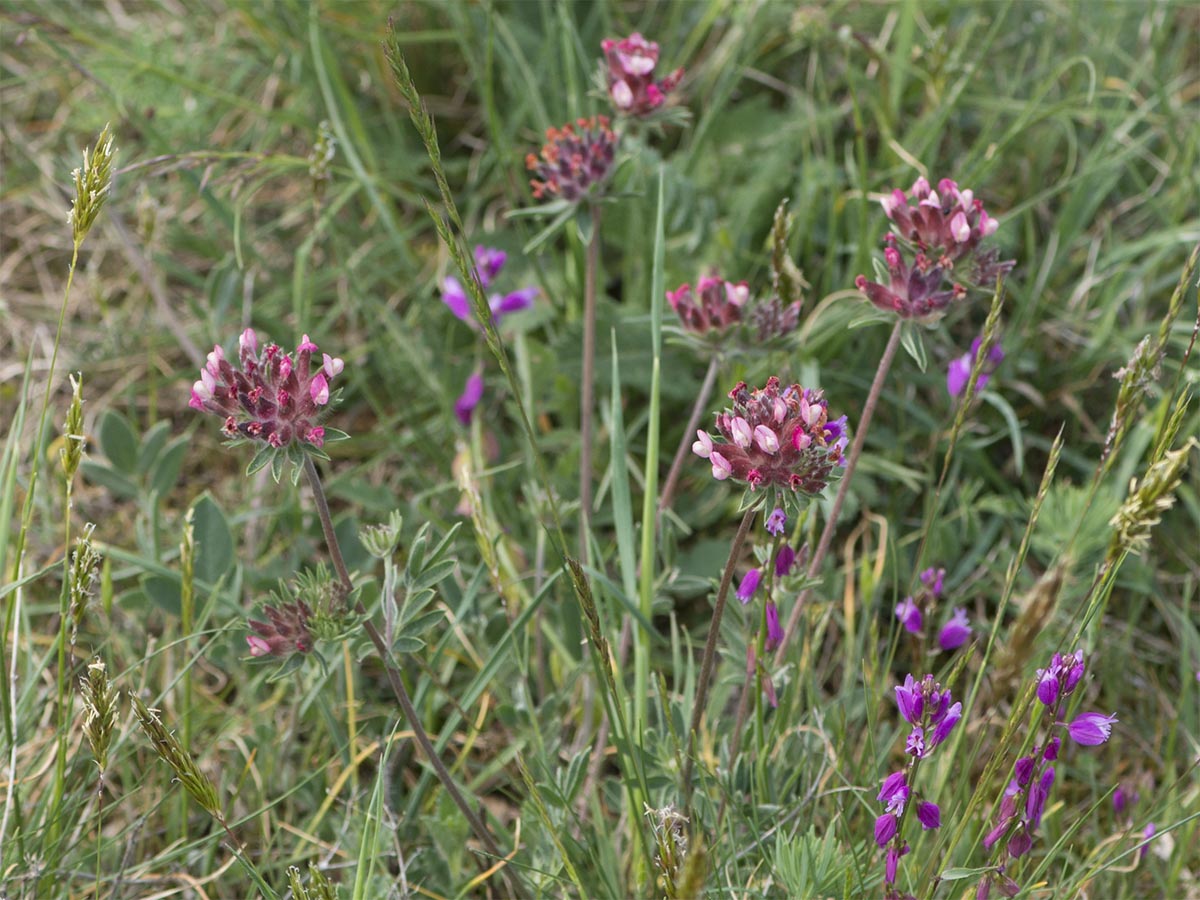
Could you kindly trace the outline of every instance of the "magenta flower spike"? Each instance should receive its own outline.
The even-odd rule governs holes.
[[[556,128],[549,128],[546,133],[547,141],[541,149],[540,156],[531,153],[526,156],[526,168],[536,176],[530,182],[535,200],[564,200],[570,203],[576,203],[598,193],[611,172],[616,156],[617,137],[609,127],[609,120],[603,116],[595,116]]]
[[[827,407],[821,392],[805,389],[795,384],[783,388],[778,378],[771,376],[764,388],[752,390],[742,381],[729,394],[734,405],[716,416],[716,429],[726,443],[718,444],[706,432],[700,432],[692,452],[711,461],[714,477],[720,480],[732,479],[747,485],[753,490],[773,488],[811,496],[817,495],[839,474],[845,437],[844,423],[830,430]]]
[[[192,389],[189,407],[224,418],[223,432],[230,439],[260,441],[272,448],[281,449],[304,445],[319,451],[326,441],[326,429],[319,423],[333,397],[330,382],[345,369],[343,361],[325,354],[320,365],[313,371],[312,358],[319,349],[305,334],[293,355],[285,352],[276,344],[268,343],[259,351],[258,337],[252,329],[246,329],[239,339],[239,357],[237,368],[227,359],[220,345],[215,346]]]
[[[659,44],[646,40],[637,32],[621,40],[605,39],[601,43],[608,69],[607,78],[609,96],[618,113],[638,117],[645,116],[661,107],[683,77],[683,69],[678,69],[658,81],[654,78],[659,56]]]

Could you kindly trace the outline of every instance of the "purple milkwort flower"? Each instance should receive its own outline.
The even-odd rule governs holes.
[[[600,43],[608,66],[607,79],[609,95],[618,113],[633,116],[644,116],[660,108],[683,77],[683,69],[677,69],[662,79],[655,81],[654,77],[659,55],[659,45],[655,42],[646,40],[637,32],[620,40],[606,39]]]
[[[820,391],[804,389],[795,384],[784,388],[773,375],[764,388],[752,390],[742,381],[729,393],[734,405],[716,416],[716,429],[727,443],[716,445],[711,436],[700,430],[692,451],[711,462],[715,479],[724,480],[731,477],[755,490],[762,488],[784,488],[811,496],[819,494],[835,476],[835,469],[843,465],[841,443],[845,436],[844,424],[838,426],[839,435],[835,437],[829,428],[827,405]]]
[[[1094,712],[1089,712],[1078,715],[1072,722],[1067,725],[1068,735],[1078,744],[1089,746],[1096,746],[1107,742],[1111,735],[1113,723],[1118,721],[1115,714],[1107,716]]]
[[[924,758],[930,750],[944,741],[962,716],[962,704],[958,702],[951,704],[951,691],[941,689],[941,685],[930,674],[917,682],[910,673],[904,683],[895,688],[896,700],[902,717],[914,727],[906,743],[906,752],[917,758]]]
[[[1073,654],[1065,657],[1058,652],[1053,655],[1049,668],[1036,670],[1039,681],[1037,688],[1037,697],[1047,707],[1053,707],[1060,698],[1070,694],[1081,680],[1085,670],[1083,653],[1080,648]]]
[[[768,600],[766,604],[766,616],[767,632],[765,645],[766,651],[771,651],[781,644],[784,638],[784,631],[780,624],[777,606],[773,600]]]
[[[456,416],[463,425],[469,425],[473,411],[482,398],[484,386],[482,372],[476,368],[466,380],[463,391],[457,400],[454,408]]]
[[[223,432],[231,439],[261,440],[278,449],[302,442],[319,449],[325,442],[325,429],[318,423],[331,399],[331,381],[344,370],[343,360],[324,354],[320,363],[314,370],[313,357],[319,348],[304,335],[293,356],[273,343],[265,344],[260,353],[257,335],[248,327],[239,338],[239,368],[227,360],[220,345],[215,346],[191,391],[189,407],[225,418]]]
[[[1148,850],[1150,839],[1156,834],[1156,827],[1153,822],[1149,822],[1143,831],[1143,835],[1146,839],[1139,849],[1139,859],[1144,858]]]
[[[796,560],[796,554],[789,544],[782,544],[777,550],[775,558],[775,575],[780,578],[790,574]]]
[[[916,804],[916,814],[919,821],[925,830],[932,830],[940,828],[941,823],[940,816],[940,809],[935,803],[921,800]]]
[[[934,599],[939,599],[943,592],[945,572],[945,568],[936,568],[930,567],[920,573],[919,578],[922,584],[928,588]]]
[[[1127,790],[1124,784],[1118,784],[1112,795],[1112,802],[1115,814],[1119,816],[1123,815],[1127,810],[1137,803],[1140,798],[1139,792],[1132,787]]]
[[[537,288],[528,287],[506,294],[491,294],[488,298],[494,321],[498,324],[503,316],[528,308],[532,305],[538,294]],[[451,275],[442,280],[442,300],[456,317],[472,326],[476,325],[472,312],[469,299],[460,281]],[[478,245],[474,249],[475,262],[481,286],[486,290],[495,279],[506,263],[507,254],[499,249]]]
[[[947,369],[946,385],[950,396],[957,398],[964,392],[983,339],[977,336],[972,343],[970,352],[952,360]],[[999,340],[990,348],[975,386],[976,392],[981,391],[989,381],[990,376],[1004,359],[1004,351]]]
[[[777,507],[768,516],[765,523],[765,528],[767,532],[774,536],[779,536],[784,532],[786,525],[787,518],[783,509]]]
[[[264,607],[264,613],[269,621],[249,620],[248,624],[254,633],[247,636],[250,654],[255,657],[270,656],[288,656],[295,652],[306,653],[313,649],[314,641],[309,626],[313,611],[302,599],[287,603]]]
[[[911,596],[895,607],[895,613],[905,630],[916,635],[921,632],[923,624],[923,615],[920,609],[915,603]]]
[[[743,313],[749,299],[749,288],[746,282],[731,282],[715,276],[707,276],[699,278],[695,293],[689,283],[682,284],[676,291],[666,291],[666,297],[679,318],[684,329],[697,334],[705,334],[709,332],[722,332],[741,321]]]
[[[882,848],[886,846],[896,834],[897,830],[897,818],[895,814],[891,813],[885,813],[876,819],[874,830],[874,837],[878,846]]]
[[[549,128],[546,132],[547,141],[541,149],[540,156],[531,153],[526,156],[526,168],[536,176],[530,182],[535,199],[560,199],[572,203],[576,203],[597,192],[611,173],[616,153],[617,137],[609,127],[609,120],[604,115],[578,119],[574,125],[568,123],[560,128]]]
[[[942,628],[938,636],[938,643],[942,650],[947,651],[959,648],[968,641],[971,635],[971,629],[965,609],[960,607],[954,609],[952,617]]]
[[[736,591],[736,595],[743,605],[748,603],[758,588],[761,578],[761,571],[757,568],[753,568],[745,573]]]

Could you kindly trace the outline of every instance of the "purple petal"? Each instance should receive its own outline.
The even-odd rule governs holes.
[[[467,322],[471,322],[471,314],[469,302],[465,292],[460,282],[452,276],[448,276],[443,280],[442,289],[442,300],[454,315],[459,319]]]
[[[931,830],[939,828],[941,824],[940,817],[940,808],[934,803],[926,801],[918,801],[916,808],[916,815],[922,826],[926,830]]]
[[[463,425],[469,425],[473,411],[482,398],[484,385],[482,375],[479,371],[475,371],[467,379],[462,393],[455,403],[455,414]]]
[[[505,315],[526,309],[532,306],[539,292],[537,288],[529,287],[502,296],[494,295],[489,299],[489,303],[497,319]]]
[[[1118,721],[1115,714],[1108,716],[1094,712],[1079,714],[1067,727],[1069,735],[1076,743],[1087,746],[1096,746],[1104,743],[1110,738],[1113,723]]]

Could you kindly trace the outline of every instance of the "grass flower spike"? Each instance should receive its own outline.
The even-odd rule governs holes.
[[[965,389],[981,345],[983,338],[977,337],[973,341],[969,352],[951,361],[947,369],[946,383],[948,393],[955,398],[961,396]],[[989,350],[987,358],[983,364],[983,370],[977,379],[975,387],[976,392],[982,390],[988,382],[991,375],[1003,360],[1005,353],[998,339]]]

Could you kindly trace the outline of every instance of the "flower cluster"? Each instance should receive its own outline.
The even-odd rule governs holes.
[[[987,214],[981,201],[968,189],[961,189],[951,179],[943,179],[935,192],[925,178],[921,176],[907,193],[897,189],[882,199],[882,207],[892,223],[892,231],[886,236],[885,266],[877,283],[860,274],[854,283],[876,307],[904,318],[936,321],[952,303],[966,296],[966,286],[954,277],[956,268],[970,257],[976,264],[967,281],[986,287],[1014,265],[1012,261],[998,262],[996,250],[980,251],[979,243],[998,229],[998,222]]]
[[[642,118],[660,108],[683,77],[683,69],[677,69],[659,81],[654,78],[659,56],[659,45],[655,42],[646,40],[637,32],[621,40],[605,39],[601,44],[607,66],[607,83],[609,96],[618,113]]]
[[[915,596],[908,596],[895,607],[895,614],[906,631],[915,635],[922,635],[926,611],[931,610],[941,598],[944,588],[945,569],[929,567],[919,575],[922,587]],[[941,650],[947,651],[959,648],[969,640],[972,632],[966,609],[959,606],[953,610],[951,617],[943,626],[936,637]]]
[[[526,156],[526,168],[537,176],[530,181],[535,199],[560,199],[573,203],[583,200],[608,178],[615,160],[617,137],[609,127],[609,120],[602,115],[589,118],[580,118],[574,125],[568,124],[560,128],[549,128],[546,133],[547,141],[541,149],[540,156],[531,153]]]
[[[313,616],[311,607],[301,598],[287,603],[266,606],[263,611],[269,621],[249,620],[248,624],[254,633],[247,636],[250,654],[255,657],[273,656],[286,657],[294,652],[307,653],[313,649],[314,639],[309,626]]]
[[[1014,896],[1021,888],[1005,871],[1008,864],[1029,852],[1044,812],[1049,793],[1056,777],[1054,762],[1058,759],[1063,739],[1051,734],[1044,742],[1033,746],[1029,754],[1018,759],[1014,764],[1013,775],[998,806],[995,825],[984,837],[982,842],[985,849],[999,848],[1000,861],[979,885],[977,897],[986,900],[994,886],[1005,896]],[[1048,667],[1037,671],[1036,697],[1050,712],[1055,728],[1064,727],[1070,740],[1084,746],[1095,746],[1108,741],[1116,717],[1090,712],[1081,714],[1069,723],[1057,722],[1058,716],[1068,696],[1076,690],[1086,672],[1082,649],[1066,656],[1055,652]]]
[[[690,283],[684,283],[676,290],[667,292],[666,297],[679,318],[684,329],[695,334],[702,335],[712,332],[723,332],[742,320],[743,312],[749,298],[749,287],[745,281],[735,283],[715,276],[706,276],[699,279],[694,293]]]
[[[951,397],[958,398],[965,390],[982,343],[982,337],[976,337],[973,341],[969,352],[951,361],[947,369],[946,386]],[[983,363],[982,370],[975,383],[975,392],[983,389],[989,381],[990,376],[1004,359],[1005,354],[1000,342],[996,341],[989,349],[987,356]]]
[[[929,674],[917,682],[910,673],[902,684],[895,688],[895,697],[901,715],[913,728],[906,742],[906,752],[910,758],[906,767],[885,777],[877,798],[885,807],[874,823],[874,839],[879,847],[887,849],[885,864],[885,898],[897,900],[902,897],[895,888],[898,861],[911,850],[902,834],[902,826],[909,802],[913,795],[912,785],[920,761],[928,756],[930,751],[945,740],[962,716],[962,703],[952,701],[951,691],[945,690]],[[941,824],[940,806],[926,798],[919,798],[915,804],[915,814],[924,830],[938,829]]]
[[[331,401],[331,382],[345,368],[342,360],[323,353],[320,363],[313,367],[318,347],[304,335],[293,356],[273,343],[267,343],[260,351],[258,339],[253,329],[247,328],[239,338],[239,368],[227,360],[220,345],[215,346],[191,391],[189,407],[225,418],[223,432],[230,438],[262,441],[277,449],[301,442],[321,449],[327,432],[319,423],[323,410]]]
[[[831,422],[822,391],[805,389],[795,383],[782,388],[778,377],[771,376],[764,388],[752,390],[742,381],[729,394],[734,406],[716,416],[716,428],[725,443],[716,443],[706,431],[698,431],[693,453],[710,461],[714,478],[718,480],[733,479],[746,484],[752,489],[779,488],[814,496],[820,493],[835,475],[834,469],[845,465],[843,450],[847,442],[845,416]]]

